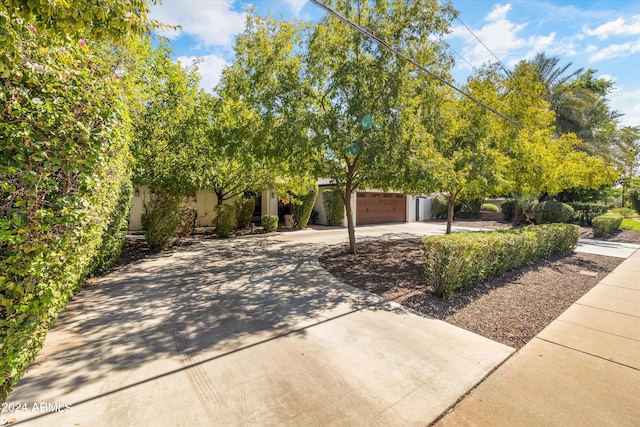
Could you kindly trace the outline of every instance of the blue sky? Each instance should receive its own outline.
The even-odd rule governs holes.
[[[616,90],[609,95],[611,108],[625,114],[620,120],[623,125],[640,126],[640,0],[516,0],[506,1],[484,0],[453,0],[453,5],[460,13],[459,20],[453,20],[453,32],[446,40],[459,55],[452,75],[460,85],[472,71],[471,65],[478,66],[487,61],[495,61],[492,55],[474,36],[465,25],[509,68],[522,59],[530,59],[539,51],[561,58],[561,64],[573,63],[572,70],[580,67],[597,69],[597,76],[615,81]],[[164,34],[171,39],[174,53],[181,62],[189,65],[195,57],[201,59],[200,70],[203,88],[209,89],[217,84],[222,68],[233,61],[233,45],[235,35],[243,31],[247,6],[253,6],[258,13],[290,18],[317,19],[323,16],[323,11],[307,0],[163,0],[163,4],[153,6],[151,16],[168,24],[182,25],[182,31]]]

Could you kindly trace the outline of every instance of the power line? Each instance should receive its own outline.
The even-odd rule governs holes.
[[[414,60],[396,49],[367,30],[361,27],[349,19],[343,16],[329,7],[316,0],[309,0],[314,4],[320,7],[332,15],[374,41],[379,45],[391,51],[396,55],[414,65],[415,67],[431,76],[445,85],[479,105],[511,123],[523,128],[523,125],[498,111],[448,82],[418,63]]]
[[[458,17],[455,18],[467,29],[484,48],[496,59],[506,73],[511,73],[508,69],[502,62],[475,33]]]

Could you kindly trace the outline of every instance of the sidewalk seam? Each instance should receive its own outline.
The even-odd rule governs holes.
[[[580,353],[590,356],[612,363],[628,368],[632,369],[636,371],[640,371],[640,368],[634,367],[617,361],[600,356],[584,351],[562,344],[542,338],[536,336],[535,338],[548,343],[562,347]]]

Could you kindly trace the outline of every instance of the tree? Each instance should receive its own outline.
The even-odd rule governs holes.
[[[147,37],[155,28],[170,28],[148,17],[150,4],[156,4],[157,0],[131,0],[127,1],[109,0],[87,0],[76,2],[61,0],[53,2],[48,0],[5,0],[0,7],[0,76],[5,79],[21,65],[15,60],[19,59],[16,45],[21,39],[17,28],[21,27],[41,33],[44,37],[63,39],[67,37],[74,41],[83,38],[119,44]]]
[[[428,142],[425,138],[418,141],[406,130],[416,118],[409,114],[410,106],[418,96],[433,97],[439,85],[418,72],[413,66],[331,16],[327,16],[311,28],[306,46],[304,77],[309,89],[312,104],[306,110],[305,119],[313,148],[322,155],[321,171],[323,176],[331,178],[340,191],[346,211],[351,253],[357,253],[351,197],[354,191],[371,187],[387,189],[400,175],[408,153],[421,150],[411,146]],[[446,76],[451,62],[435,35],[447,32],[454,12],[449,5],[440,6],[434,1],[393,2],[389,1],[359,1],[354,3],[340,0],[333,5],[341,13],[423,64],[430,64],[433,72]]]
[[[613,149],[613,158],[615,166],[620,175],[618,180],[622,186],[622,195],[621,206],[625,206],[625,198],[626,190],[633,181],[635,175],[637,174],[638,166],[640,162],[640,127],[632,127],[629,126],[619,129],[614,140]]]

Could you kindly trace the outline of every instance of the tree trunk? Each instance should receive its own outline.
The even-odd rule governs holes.
[[[357,247],[355,235],[355,227],[351,202],[352,186],[351,180],[349,179],[345,187],[344,196],[344,202],[347,218],[348,233],[349,239],[350,250],[352,254],[357,255]]]
[[[461,190],[459,189],[454,192],[450,193],[447,199],[447,215],[446,234],[451,234],[452,230],[452,223],[454,218],[455,210],[455,202],[457,197]]]

